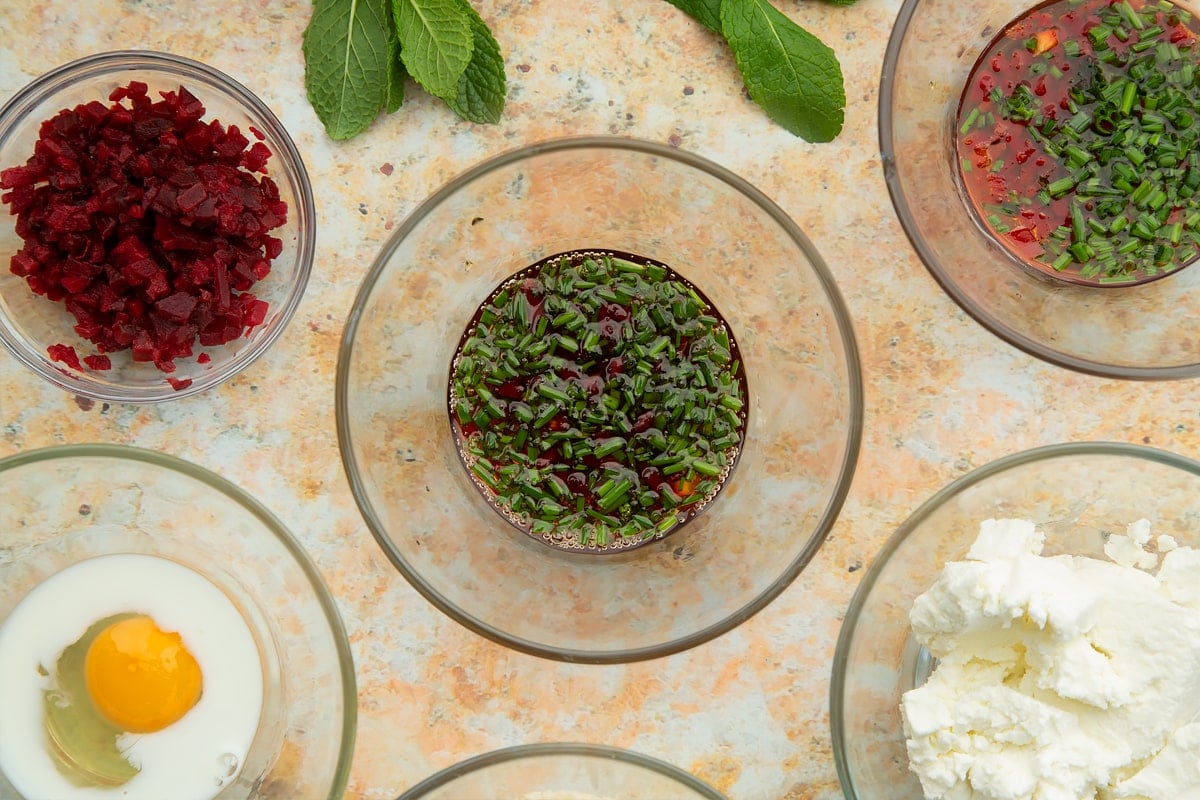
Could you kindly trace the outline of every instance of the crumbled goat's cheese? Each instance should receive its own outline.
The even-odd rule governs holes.
[[[1110,536],[1104,550],[1112,561],[1070,555],[1042,556],[1044,537],[1030,521],[987,520],[964,560],[948,563],[932,587],[916,599],[909,615],[914,634],[938,661],[926,684],[904,694],[901,707],[910,763],[930,800],[1200,800],[1200,726],[1188,725],[1200,710],[1200,550],[1169,546],[1157,574],[1149,573],[1159,559],[1145,548],[1152,538],[1145,520],[1132,524],[1125,535]]]

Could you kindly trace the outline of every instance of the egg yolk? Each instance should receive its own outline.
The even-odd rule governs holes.
[[[199,700],[202,689],[202,675],[198,663],[184,645],[178,633],[162,631],[149,616],[134,616],[115,622],[103,630],[89,646],[84,663],[85,686],[96,710],[111,723],[124,731],[134,733],[152,733],[163,729],[182,718]]]

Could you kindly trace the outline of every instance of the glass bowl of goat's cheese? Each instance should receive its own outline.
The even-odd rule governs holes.
[[[965,475],[932,496],[892,535],[866,572],[847,613],[834,658],[830,705],[834,757],[846,800],[960,800],[1038,800],[1042,798],[1177,800],[1200,793],[1200,463],[1161,450],[1130,444],[1079,442],[1046,446],[1007,456]]]

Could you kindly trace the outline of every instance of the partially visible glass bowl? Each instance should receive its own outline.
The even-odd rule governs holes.
[[[314,565],[296,540],[268,510],[236,486],[206,470],[170,456],[131,447],[103,445],[69,445],[36,450],[0,458],[0,587],[0,626],[28,592],[54,573],[88,558],[121,553],[153,555],[176,561],[199,573],[226,593],[243,615],[257,642],[264,667],[264,703],[260,726],[237,779],[218,795],[218,800],[336,800],[342,797],[348,780],[355,735],[357,707],[355,674],[347,637],[337,608]],[[6,777],[0,772],[0,797],[18,796]]]
[[[1036,275],[983,231],[959,185],[953,135],[958,102],[973,64],[998,31],[1037,3],[1028,0],[988,0],[969,4],[948,0],[904,0],[884,55],[879,104],[879,137],[885,179],[901,224],[920,258],[948,295],[968,314],[1005,341],[1038,358],[1080,372],[1126,379],[1173,379],[1200,376],[1200,317],[1191,311],[1200,304],[1200,267],[1193,265],[1158,280],[1136,286],[1086,287]],[[1195,12],[1197,4],[1184,0],[1178,4]]]
[[[104,401],[139,403],[163,401],[200,393],[234,376],[260,357],[280,335],[301,301],[312,266],[315,243],[315,211],[310,181],[298,150],[275,114],[246,87],[213,67],[173,54],[149,51],[114,51],[88,56],[53,69],[21,89],[0,108],[0,169],[23,165],[33,153],[41,123],[66,108],[93,101],[106,102],[111,91],[134,80],[148,83],[150,98],[157,100],[159,91],[175,91],[183,84],[207,109],[203,120],[237,126],[252,143],[257,140],[251,129],[260,133],[272,154],[265,172],[278,186],[281,199],[289,206],[286,224],[270,233],[282,241],[282,251],[271,263],[271,273],[253,285],[252,292],[270,305],[265,321],[227,344],[195,348],[195,356],[176,358],[174,372],[167,374],[151,363],[133,361],[128,350],[111,353],[111,369],[75,369],[48,356],[47,348],[58,343],[73,346],[81,358],[96,347],[74,331],[75,319],[61,303],[34,293],[23,278],[10,272],[10,258],[22,245],[7,205],[0,206],[0,341],[17,359],[41,377],[69,392]]]
[[[1007,456],[964,475],[928,499],[891,535],[864,576],[847,612],[833,658],[830,706],[833,754],[846,800],[924,800],[920,784],[910,771],[900,713],[900,695],[923,682],[933,664],[927,651],[912,637],[908,616],[915,598],[931,585],[946,563],[963,557],[978,535],[980,523],[989,518],[1031,519],[1046,534],[1045,555],[1068,553],[1107,560],[1103,548],[1106,537],[1143,518],[1150,521],[1152,534],[1170,534],[1182,546],[1200,547],[1200,463],[1150,447],[1116,443],[1068,443],[1042,447]]]
[[[474,757],[453,765],[423,781],[402,794],[398,800],[595,800],[724,800],[721,794],[697,778],[661,760],[609,746],[586,744],[550,743],[515,746]]]
[[[621,137],[552,140],[500,155],[469,170],[439,190],[400,225],[369,271],[348,319],[339,356],[336,392],[339,444],[351,488],[370,529],[398,570],[433,604],[469,628],[507,646],[554,659],[610,663],[662,656],[708,640],[743,622],[786,588],[815,554],[842,506],[856,461],[862,428],[862,391],[857,351],[850,322],[829,270],[795,223],[759,191],[716,164],[676,149]],[[749,424],[737,468],[712,504],[678,531],[643,547],[615,554],[565,552],[533,539],[506,522],[467,478],[451,436],[446,387],[454,349],[477,306],[503,279],[546,256],[579,249],[617,250],[664,262],[697,286],[721,310],[740,346],[749,384]]]

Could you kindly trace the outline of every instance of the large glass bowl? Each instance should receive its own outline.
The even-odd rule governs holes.
[[[707,640],[743,622],[788,586],[816,552],[841,508],[856,461],[862,426],[862,391],[856,347],[848,316],[827,267],[794,222],[757,190],[722,167],[680,150],[628,139],[603,137],[555,140],[501,155],[472,168],[439,190],[401,224],[369,270],[346,325],[337,371],[336,412],[341,453],[354,496],[372,532],[390,559],[420,593],[460,623],[507,646],[561,660],[610,663],[661,656]],[[625,553],[570,553],[535,540],[506,522],[467,478],[452,439],[446,397],[452,354],[476,307],[504,278],[550,254],[589,248],[625,251],[663,262],[697,285],[728,321],[743,355],[749,386],[749,425],[739,463],[718,497],[694,519],[666,537]]]
[[[16,92],[0,110],[0,169],[23,165],[33,153],[41,123],[64,109],[93,101],[106,102],[111,91],[132,81],[146,82],[151,99],[158,100],[160,91],[176,91],[182,84],[205,105],[205,121],[217,120],[225,126],[235,125],[253,143],[258,132],[272,153],[265,172],[279,187],[280,198],[289,206],[286,224],[270,233],[282,241],[282,251],[271,263],[270,274],[253,285],[252,292],[270,305],[265,320],[240,337],[222,345],[203,347],[197,343],[194,356],[175,358],[175,372],[165,374],[152,363],[133,361],[129,349],[109,354],[112,364],[109,370],[77,369],[50,358],[46,348],[59,344],[74,346],[80,358],[95,351],[94,345],[74,332],[75,319],[62,304],[32,292],[25,279],[10,272],[10,258],[22,245],[7,204],[0,206],[0,343],[37,375],[72,393],[106,401],[133,403],[165,401],[204,391],[239,373],[264,353],[285,328],[303,296],[312,265],[315,243],[315,210],[308,174],[292,139],[272,111],[248,89],[229,76],[205,64],[171,54],[149,51],[116,51],[92,55],[55,68]]]
[[[724,800],[721,794],[695,777],[663,761],[633,752],[603,745],[550,743],[515,746],[477,756],[446,768],[403,793],[398,800],[563,800],[603,800],[608,797],[629,800]]]
[[[1001,458],[954,481],[919,507],[887,541],[864,576],[845,617],[833,660],[830,707],[834,758],[846,800],[924,800],[920,784],[909,769],[899,707],[901,694],[922,682],[932,664],[928,654],[912,637],[908,617],[914,599],[931,585],[946,562],[963,558],[978,534],[980,522],[991,517],[1033,520],[1046,534],[1045,555],[1068,553],[1108,560],[1102,548],[1107,534],[1124,532],[1128,524],[1144,518],[1150,521],[1152,534],[1170,534],[1182,545],[1200,547],[1200,463],[1152,448],[1118,443],[1070,443],[1042,447]]]
[[[1034,4],[1031,0],[985,0],[968,4],[952,0],[904,0],[883,58],[879,109],[879,135],[885,179],[902,226],[923,263],[952,299],[987,329],[1018,348],[1043,360],[1085,373],[1132,379],[1172,379],[1200,375],[1200,317],[1191,311],[1200,304],[1200,267],[1188,266],[1169,276],[1136,286],[1086,287],[1042,277],[1023,267],[976,222],[958,180],[953,135],[958,101],[971,68],[996,33]],[[1178,4],[1195,12],[1197,4],[1186,0]]]
[[[0,594],[0,626],[28,592],[52,574],[87,558],[118,553],[148,554],[174,560],[202,574],[227,594],[242,613],[256,640],[264,668],[264,703],[260,725],[239,777],[218,795],[219,800],[336,800],[343,796],[349,774],[356,724],[355,674],[346,634],[333,600],[316,569],[295,539],[267,509],[234,485],[202,468],[166,455],[129,447],[102,445],[71,445],[34,450],[0,459]],[[1,772],[0,797],[20,797]]]

